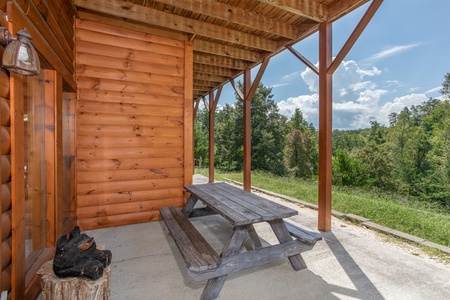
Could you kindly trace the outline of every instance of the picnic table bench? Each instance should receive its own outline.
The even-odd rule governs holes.
[[[311,231],[285,218],[298,214],[297,211],[225,183],[220,182],[186,186],[185,189],[192,194],[182,209],[175,207],[165,207],[160,209],[161,215],[180,252],[186,263],[189,276],[198,281],[207,279],[208,281],[200,299],[214,299],[218,296],[228,274],[237,271],[269,263],[287,257],[295,271],[307,267],[301,255],[303,243],[313,244],[318,240],[322,238],[320,233]],[[230,222],[233,228],[232,232],[225,244],[220,255],[214,250],[188,218],[193,212],[198,199],[204,203],[209,211],[219,214]],[[268,222],[277,237],[280,244],[263,246],[254,228],[253,223]],[[253,243],[253,249],[245,252],[240,252],[243,242],[248,236]]]

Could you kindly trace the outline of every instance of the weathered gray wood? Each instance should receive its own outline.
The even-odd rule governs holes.
[[[222,257],[221,261],[217,268],[209,271],[199,272],[194,272],[188,271],[190,276],[197,281],[218,277],[250,268],[266,264],[291,256],[299,255],[305,246],[299,240],[292,240],[292,241],[281,244],[274,245],[250,251],[244,252],[228,257]]]
[[[225,282],[227,275],[223,275],[225,276],[216,277],[216,278],[209,279],[203,291],[200,299],[203,300],[213,300],[217,298]]]
[[[189,217],[196,204],[198,200],[198,198],[193,195],[191,195],[188,199],[186,203],[182,209],[182,213],[187,217]]]
[[[271,221],[269,222],[276,236],[280,243],[281,244],[283,244],[292,241],[292,238],[289,232],[283,219],[277,219],[279,220]],[[295,254],[297,255],[289,256],[288,258],[292,266],[296,271],[307,268],[306,264],[304,260],[301,255],[302,254]]]
[[[268,221],[290,217],[299,213],[294,210],[256,195],[224,183],[209,183],[189,186],[184,187],[204,203],[211,207],[228,220],[235,226],[251,224],[259,222]]]
[[[199,272],[216,268],[220,259],[218,255],[193,225],[183,214],[179,208],[175,207],[165,207],[160,209],[161,217],[162,217],[174,240],[186,263],[188,270],[192,271]]]
[[[319,232],[315,232],[308,228],[291,220],[287,219],[284,219],[285,223],[288,230],[291,235],[299,240],[304,243],[309,244],[315,244],[317,241],[322,239],[322,234]]]
[[[262,248],[262,245],[258,235],[255,230],[253,225],[249,225],[249,235],[253,243],[254,248],[257,249]]]
[[[194,208],[192,211],[189,216],[189,218],[199,217],[212,215],[216,215],[217,213],[209,207],[208,206],[204,206],[206,207]]]

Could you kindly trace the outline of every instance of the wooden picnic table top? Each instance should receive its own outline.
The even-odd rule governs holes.
[[[211,183],[186,186],[185,189],[206,205],[228,220],[234,226],[239,226],[262,222],[272,221],[297,215],[297,211],[236,187],[222,182]]]

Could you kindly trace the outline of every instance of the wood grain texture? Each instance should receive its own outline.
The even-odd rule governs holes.
[[[159,208],[169,205],[179,205],[183,202],[186,164],[185,153],[192,145],[192,141],[186,146],[186,132],[192,137],[191,131],[186,131],[186,122],[192,123],[186,108],[191,98],[186,94],[185,43],[144,33],[93,22],[89,20],[77,20],[76,36],[77,40],[76,66],[78,91],[76,111],[77,184],[76,188],[78,200],[77,212],[80,224],[88,228],[111,226],[128,222],[132,223],[159,219]]]
[[[220,259],[219,256],[192,224],[182,213],[179,208],[170,206],[159,209],[162,217],[186,263],[188,270],[196,272],[206,271],[216,268]]]

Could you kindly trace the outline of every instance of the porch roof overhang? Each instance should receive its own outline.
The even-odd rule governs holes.
[[[191,0],[73,0],[79,15],[86,18],[96,18],[107,17],[115,22],[141,30],[151,27],[155,30],[163,29],[173,37],[193,42],[193,100],[198,100],[240,75],[247,69],[257,66],[266,58],[276,54],[318,31],[321,23],[334,21],[354,10],[370,0],[247,0],[219,0],[215,1]]]

